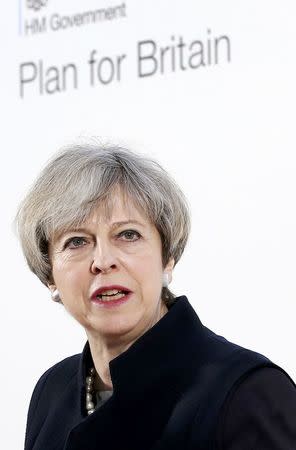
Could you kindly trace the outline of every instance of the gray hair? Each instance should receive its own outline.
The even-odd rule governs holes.
[[[52,158],[44,168],[19,207],[16,218],[16,225],[25,257],[32,272],[46,285],[52,280],[52,271],[48,251],[48,245],[54,234],[82,224],[100,203],[106,210],[112,206],[112,194],[117,187],[134,202],[135,206],[144,211],[148,218],[155,226],[160,234],[162,245],[162,258],[164,267],[171,257],[177,263],[184,250],[190,230],[190,219],[188,207],[185,197],[175,182],[161,166],[152,159],[120,147],[88,144],[71,146],[63,149]],[[173,301],[174,296],[167,288],[163,288],[162,297],[167,304]]]

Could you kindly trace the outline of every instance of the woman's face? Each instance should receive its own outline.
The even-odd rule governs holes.
[[[64,306],[73,317],[90,333],[111,338],[120,336],[131,340],[137,338],[158,321],[166,310],[161,300],[162,281],[164,271],[171,275],[174,260],[170,260],[165,269],[162,264],[161,239],[156,227],[150,223],[146,216],[134,206],[132,202],[128,202],[120,195],[116,195],[109,219],[98,208],[78,230],[70,230],[54,238],[50,245],[50,255],[54,285],[50,285],[51,290],[57,288]]]

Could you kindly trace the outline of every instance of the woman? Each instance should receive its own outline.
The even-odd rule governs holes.
[[[283,370],[261,355],[233,344],[204,327],[185,296],[175,298],[168,288],[174,267],[182,255],[189,233],[189,215],[185,199],[177,186],[164,170],[154,161],[121,148],[88,146],[75,146],[61,152],[49,162],[20,206],[17,218],[21,242],[29,267],[50,290],[53,300],[62,303],[66,309],[86,330],[87,342],[82,353],[65,359],[46,371],[36,385],[29,407],[25,445],[25,450],[92,450],[229,449],[291,450],[296,448],[296,386]]]

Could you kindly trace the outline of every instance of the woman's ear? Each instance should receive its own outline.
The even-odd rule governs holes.
[[[56,288],[55,284],[54,284],[50,282],[46,284],[48,285],[47,286],[51,292],[52,293]]]
[[[49,284],[48,282],[48,285],[47,285],[51,293],[51,296],[53,301],[61,303],[61,299],[58,291],[55,285],[53,284]]]
[[[166,265],[164,270],[167,271],[171,271],[171,273],[173,269],[175,264],[175,261],[173,257],[171,257],[168,262],[167,265]]]
[[[172,280],[172,273],[175,263],[175,262],[174,258],[170,258],[164,269],[163,278],[164,280],[163,285],[167,287]]]

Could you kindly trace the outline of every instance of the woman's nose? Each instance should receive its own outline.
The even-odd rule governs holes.
[[[91,265],[91,272],[95,274],[100,273],[106,273],[111,271],[117,268],[116,257],[111,245],[107,245],[106,243],[97,243],[94,248],[93,259]]]

